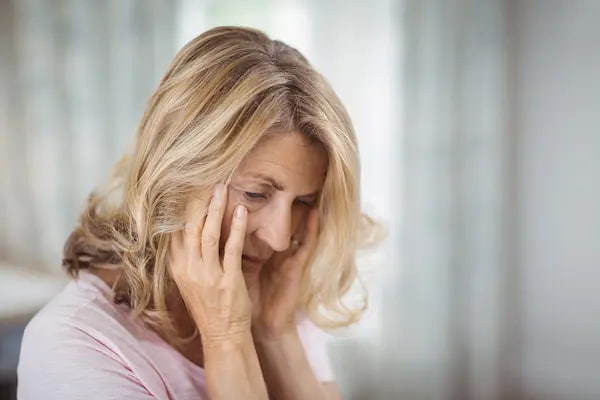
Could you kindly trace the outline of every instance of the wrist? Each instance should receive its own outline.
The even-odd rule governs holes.
[[[296,325],[290,325],[284,329],[276,330],[272,330],[252,329],[252,334],[254,342],[261,345],[275,346],[279,346],[284,345],[291,342],[299,339],[298,333]]]
[[[321,399],[324,395],[322,387],[315,375],[309,362],[297,329],[293,329],[275,338],[269,338],[255,339],[255,346],[259,358],[265,381],[272,395],[276,398]]]
[[[201,338],[202,346],[205,353],[214,350],[227,350],[241,348],[252,342],[253,337],[250,328],[236,332],[217,335],[202,335]]]
[[[202,341],[204,357],[204,366],[207,388],[210,398],[221,399],[268,399],[268,395],[264,380],[255,345],[253,341],[251,332],[247,330],[233,335],[214,337]]]

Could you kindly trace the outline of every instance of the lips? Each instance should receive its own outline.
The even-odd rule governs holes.
[[[242,272],[247,273],[258,273],[262,268],[267,259],[250,256],[244,255],[242,257]]]

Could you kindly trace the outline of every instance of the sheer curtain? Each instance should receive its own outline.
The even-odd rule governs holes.
[[[398,372],[390,387],[404,399],[500,399],[503,382],[502,355],[507,345],[504,338],[507,271],[507,227],[510,180],[508,158],[510,144],[508,106],[508,55],[506,2],[499,0],[406,0],[404,11],[403,106],[406,116],[403,131],[404,140],[402,232],[399,243],[403,267],[401,278],[390,283],[387,292],[388,315],[394,315],[388,326],[397,335],[386,335],[387,347],[398,349],[388,362]]]
[[[361,324],[330,339],[331,356],[344,399],[499,399],[503,342],[505,234],[507,180],[506,149],[506,18],[503,0],[471,0],[273,1],[254,2],[232,1],[159,0],[143,1],[14,0],[0,4],[2,25],[0,98],[2,223],[0,230],[0,260],[59,275],[61,248],[89,191],[105,177],[109,167],[130,142],[147,99],[176,50],[199,32],[217,25],[250,25],[299,48],[325,76],[348,108],[357,132],[362,160],[363,208],[385,225],[389,237],[376,251],[360,255],[360,269],[371,295],[371,307]],[[20,297],[31,297],[21,289],[35,285],[14,285],[3,278],[0,288],[18,287]]]
[[[0,239],[2,258],[13,263],[58,271],[62,246],[89,191],[104,179],[108,169],[131,139],[147,99],[174,52],[174,10],[171,1],[60,1],[24,0],[3,3],[2,85],[0,97],[5,113],[1,119],[3,135],[2,208],[4,215]]]

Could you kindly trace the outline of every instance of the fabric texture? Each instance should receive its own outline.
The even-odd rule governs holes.
[[[18,384],[17,395],[20,400],[123,399],[133,400],[158,399],[207,399],[204,369],[191,362],[138,319],[133,318],[127,305],[116,305],[111,300],[112,291],[106,283],[92,273],[81,271],[78,279],[72,281],[30,321],[24,332],[18,368]],[[319,381],[333,381],[333,375],[326,349],[326,334],[306,318],[298,318],[298,331],[308,359]]]

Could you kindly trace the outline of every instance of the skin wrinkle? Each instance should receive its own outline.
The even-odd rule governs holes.
[[[306,139],[302,134],[295,132],[289,135],[270,136],[262,141],[255,149],[250,152],[236,173],[233,175],[221,228],[220,253],[222,253],[229,234],[234,211],[238,204],[246,205],[248,212],[247,229],[243,254],[268,258],[272,257],[276,251],[274,247],[284,252],[288,249],[292,236],[304,238],[309,207],[293,203],[297,193],[313,192],[317,193],[321,190],[325,173],[326,155],[325,151],[312,151],[306,146],[300,146]],[[287,190],[275,192],[273,198],[260,207],[256,208],[243,199],[245,177],[249,171],[277,177]],[[282,219],[281,213],[273,213],[271,209],[274,205],[280,208],[288,208],[291,220],[289,232],[270,231],[273,222],[278,222],[277,218]],[[182,354],[199,365],[203,365],[203,355],[197,342],[193,341],[181,349]],[[265,263],[259,266],[254,265],[250,272],[242,271],[248,290],[260,280],[260,273]],[[176,313],[182,332],[192,332],[195,326],[186,313]],[[287,246],[282,249],[278,235],[286,235]],[[242,268],[249,263],[242,259]],[[312,143],[311,147],[320,145]]]
[[[279,191],[286,191],[285,185],[271,177],[263,174],[255,173],[249,173],[249,179],[253,179],[262,180],[261,185],[268,185],[273,188]],[[296,196],[298,198],[303,198],[316,197],[321,190],[317,190],[310,193]],[[273,163],[280,167],[285,168],[285,166],[277,163]]]
[[[221,228],[220,253],[222,253],[229,234],[234,211],[238,204],[244,204],[248,210],[248,221],[243,253],[254,256],[265,256],[272,257],[275,253],[274,247],[278,247],[279,238],[265,231],[278,218],[282,218],[280,213],[274,213],[268,208],[289,208],[291,222],[287,240],[288,246],[281,251],[287,250],[292,236],[303,238],[309,207],[293,202],[300,197],[297,193],[319,193],[322,188],[327,162],[325,150],[311,151],[313,147],[321,145],[312,142],[307,146],[302,146],[308,139],[300,133],[294,132],[289,134],[271,135],[262,140],[257,147],[250,152],[244,161],[233,175]],[[242,196],[249,181],[257,179],[247,176],[253,173],[274,177],[283,185],[284,191],[276,191],[269,200],[259,207],[248,203]],[[195,325],[184,310],[181,298],[171,296],[166,299],[175,318],[178,331],[184,336],[190,336],[195,329]],[[182,346],[172,345],[191,361],[201,366],[203,365],[201,338],[197,338]],[[243,272],[247,286],[253,285],[259,279],[261,268],[252,268],[252,272]],[[110,284],[114,283],[114,272],[97,269],[95,273]],[[161,334],[164,340],[170,342],[169,338]]]
[[[74,279],[81,267],[76,258],[80,253],[109,251],[117,254],[119,278],[112,286],[118,303],[126,303],[151,328],[164,334],[170,344],[190,358],[189,347],[200,350],[198,336],[193,344],[186,333],[194,331],[178,292],[169,275],[171,236],[183,228],[189,199],[208,204],[216,183],[229,184],[231,205],[246,204],[251,218],[246,237],[239,237],[244,251],[253,256],[271,256],[262,271],[278,273],[286,269],[278,260],[286,258],[291,236],[302,242],[306,217],[311,206],[316,208],[318,240],[316,250],[308,265],[310,271],[301,278],[297,307],[322,330],[348,326],[357,321],[366,309],[366,292],[362,293],[363,305],[345,304],[344,296],[357,280],[356,250],[372,242],[379,229],[378,225],[360,210],[360,166],[356,135],[347,111],[328,83],[296,49],[252,29],[236,27],[217,27],[196,37],[178,52],[149,100],[137,129],[133,147],[126,150],[111,172],[108,181],[93,190],[62,250],[66,271]],[[251,170],[250,159],[258,172],[264,172],[282,183],[283,191],[261,186],[239,173]],[[244,191],[267,193],[268,201],[251,200]],[[312,204],[303,204],[299,196],[316,191]],[[182,341],[191,345],[182,349],[179,345]],[[230,224],[229,215],[225,214],[224,223]],[[97,263],[111,262],[102,258]]]
[[[248,207],[248,220],[247,235],[244,247],[244,254],[261,257],[270,256],[276,251],[286,250],[293,235],[302,235],[309,208],[305,205],[295,203],[296,200],[314,200],[322,188],[326,165],[326,154],[324,150],[310,151],[321,146],[309,140],[297,131],[289,134],[271,135],[267,137],[247,156],[234,176],[230,185],[231,191],[223,223],[221,235],[222,240],[221,247],[225,246],[223,238],[228,238],[231,218],[235,205],[242,204]],[[253,191],[252,184],[256,184],[256,175],[270,177],[277,182],[282,190],[263,192],[269,198],[250,202],[243,197],[244,191]],[[280,214],[288,210],[277,209],[290,207],[291,222],[289,232],[283,232],[279,225],[286,222]],[[278,226],[272,227],[274,221]]]

